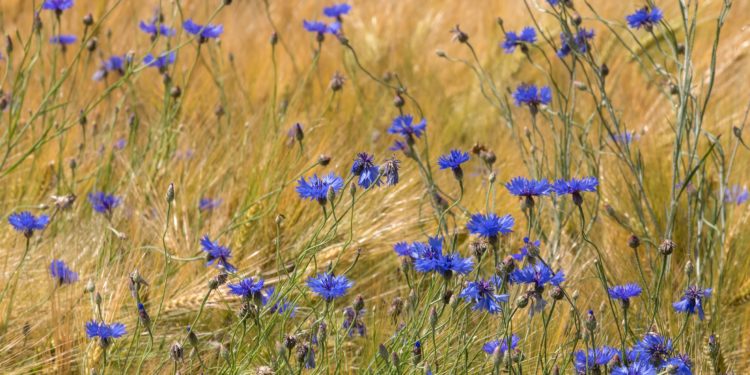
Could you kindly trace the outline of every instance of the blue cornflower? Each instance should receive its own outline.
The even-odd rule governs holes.
[[[459,253],[455,252],[441,256],[437,263],[437,270],[444,275],[449,276],[453,273],[462,274],[467,274],[471,272],[474,264],[472,258],[463,258]]]
[[[652,29],[654,25],[661,21],[663,18],[663,14],[661,10],[657,6],[650,10],[647,6],[639,9],[632,14],[626,17],[629,27],[636,29],[645,28],[648,32]]]
[[[524,50],[525,52],[526,44],[532,44],[536,42],[536,30],[532,27],[526,27],[519,33],[513,32],[513,31],[506,33],[506,40],[502,44],[502,48],[509,54],[515,51],[516,47],[520,46],[523,52]]]
[[[415,250],[413,246],[410,245],[406,242],[397,242],[393,247],[395,252],[400,256],[408,256],[414,259],[416,259],[418,255]]]
[[[381,167],[383,176],[386,181],[386,185],[391,186],[396,185],[399,181],[399,167],[400,161],[394,158],[390,158],[383,163]]]
[[[560,4],[560,0],[547,0],[548,3],[552,6],[558,6],[556,5]]]
[[[289,316],[294,317],[296,312],[296,306],[292,303],[291,303],[286,300],[282,299],[274,303],[275,304],[268,310],[272,313],[284,314],[288,311],[290,311]],[[261,295],[261,301],[264,307],[265,306],[274,299],[275,287],[268,287]]]
[[[561,42],[561,47],[557,52],[557,57],[564,58],[573,52],[586,53],[589,47],[589,41],[593,39],[595,35],[594,30],[587,30],[582,28],[573,36],[562,32],[560,36]]]
[[[696,285],[690,287],[685,291],[684,295],[680,301],[673,303],[674,310],[681,313],[695,314],[697,310],[700,321],[704,319],[704,311],[702,302],[704,298],[709,298],[712,292],[712,288],[702,289]]]
[[[316,276],[308,278],[307,283],[308,287],[312,290],[312,292],[319,295],[329,302],[346,294],[347,290],[353,286],[353,282],[352,282],[342,275],[336,276],[331,273],[321,273]]]
[[[150,53],[144,57],[143,61],[146,66],[152,66],[158,68],[162,72],[166,70],[169,65],[174,64],[176,56],[175,52],[170,52],[168,53],[164,53],[156,57]]]
[[[514,225],[514,221],[513,217],[509,215],[499,216],[493,213],[487,214],[482,214],[478,213],[471,216],[471,217],[467,224],[467,228],[470,233],[478,235],[485,238],[497,238],[499,234],[506,235],[511,233]]]
[[[550,194],[552,188],[548,180],[535,180],[522,177],[515,177],[508,182],[505,186],[511,194],[520,197],[531,198],[535,196],[545,196]]]
[[[74,272],[61,260],[53,260],[50,265],[49,268],[50,275],[57,280],[59,285],[68,284],[72,284],[78,280],[78,274]]]
[[[116,323],[108,324],[93,320],[85,323],[85,331],[89,339],[97,337],[101,340],[102,346],[108,346],[111,340],[117,338],[121,337],[127,333],[125,325],[121,323]]]
[[[75,43],[77,41],[77,37],[74,35],[66,35],[60,34],[62,35],[58,35],[52,36],[49,40],[49,42],[53,44],[58,44],[64,47],[65,46]]]
[[[95,211],[102,214],[111,215],[114,209],[121,204],[121,198],[102,192],[93,192],[88,194],[88,199],[92,206]]]
[[[483,345],[482,349],[486,354],[492,355],[499,346],[500,353],[505,353],[508,349],[508,344],[507,339],[503,338],[500,340],[495,340],[487,342]],[[520,340],[519,337],[514,334],[511,337],[511,343],[510,348],[511,350],[515,349],[518,345]]]
[[[311,21],[303,20],[303,27],[309,32],[317,33],[317,41],[322,42],[326,33],[334,35],[338,35],[341,30],[341,24],[338,22],[334,22],[330,24],[325,23],[320,21]]]
[[[331,18],[335,18],[340,21],[342,16],[348,14],[351,9],[350,5],[346,3],[342,3],[323,8],[324,15]]]
[[[332,172],[327,175],[325,175],[320,178],[315,174],[306,181],[303,176],[299,181],[296,190],[300,197],[303,199],[317,200],[321,204],[326,204],[329,189],[331,189],[335,192],[338,192],[343,189],[344,184],[342,178]]]
[[[642,289],[639,285],[634,283],[629,284],[613,286],[607,290],[611,298],[614,299],[620,300],[624,308],[629,307],[629,299],[641,295]]]
[[[746,202],[750,197],[747,187],[742,188],[738,185],[734,185],[729,189],[725,191],[724,202],[729,203],[733,203],[737,205],[740,205]]]
[[[469,282],[468,284],[459,295],[460,298],[464,298],[467,302],[474,303],[473,310],[483,310],[487,311],[491,314],[495,314],[501,311],[500,302],[508,302],[509,296],[506,294],[495,294],[502,286],[502,279],[496,276],[492,276],[489,280],[480,280],[473,282]]]
[[[355,311],[354,307],[349,306],[344,309],[344,320],[342,324],[342,328],[347,332],[350,337],[354,334],[355,330],[360,336],[365,336],[366,332],[366,326],[363,320],[363,317],[365,313],[365,309],[360,309],[359,311]]]
[[[518,86],[513,94],[516,106],[528,105],[534,114],[540,105],[548,105],[552,99],[552,94],[550,89],[547,85],[540,88],[532,84],[522,84]]]
[[[630,144],[634,141],[639,139],[639,135],[632,131],[625,131],[623,132],[618,134],[614,134],[611,136],[614,142],[622,144]]]
[[[298,359],[301,358],[304,362],[305,368],[309,369],[313,369],[316,367],[315,360],[315,355],[314,350],[312,346],[307,344],[303,344],[298,350]]]
[[[426,273],[436,271],[438,271],[440,262],[442,257],[443,237],[430,237],[427,244],[420,242],[413,243],[413,252],[417,255],[415,259],[415,271]]]
[[[619,354],[618,350],[614,348],[606,346],[594,349],[589,349],[587,354],[582,350],[577,351],[575,354],[574,364],[578,374],[599,373],[596,369],[609,363],[615,355]]]
[[[122,138],[120,138],[115,142],[114,147],[115,149],[120,150],[124,149],[126,147],[127,143],[126,139]]]
[[[611,372],[612,375],[657,375],[657,370],[649,363],[641,360],[639,361],[631,362],[626,366],[622,366],[613,368]]]
[[[373,185],[379,186],[381,182],[380,179],[380,168],[374,164],[374,156],[373,156],[363,152],[357,154],[357,158],[355,159],[350,172],[355,176],[359,177],[358,184],[362,187],[366,189]]]
[[[559,195],[570,194],[575,204],[580,206],[583,202],[583,199],[581,195],[582,192],[595,192],[598,184],[598,178],[590,176],[578,179],[577,178],[573,178],[568,181],[560,179],[555,182],[552,189]]]
[[[58,14],[62,13],[65,10],[71,8],[74,4],[74,0],[45,0],[42,5],[42,9],[55,11]]]
[[[200,241],[202,248],[207,254],[207,267],[214,264],[218,267],[232,273],[236,271],[236,269],[233,265],[229,263],[228,259],[232,257],[230,248],[219,245],[218,242],[212,242],[208,236],[209,235],[204,235]]]
[[[671,339],[667,339],[654,332],[650,332],[645,335],[643,339],[635,345],[634,350],[636,357],[643,361],[648,361],[656,365],[660,365],[665,360],[670,357],[673,351]]]
[[[36,217],[28,211],[24,211],[19,213],[14,213],[8,216],[8,221],[15,230],[23,233],[28,239],[32,236],[34,231],[39,230],[43,230],[49,222],[49,216],[43,215]]]
[[[122,75],[124,72],[126,59],[120,56],[111,56],[110,58],[103,61],[100,68],[96,71],[92,78],[95,81],[99,81],[106,77],[109,72],[117,72]]]
[[[684,375],[692,375],[693,364],[689,357],[686,355],[681,354],[676,356],[669,359],[663,364],[659,370],[662,371],[667,370],[668,367],[671,367],[669,374]]]
[[[198,36],[200,43],[204,43],[208,41],[208,39],[218,38],[223,32],[223,26],[221,25],[208,24],[204,26],[194,23],[192,19],[188,19],[183,23],[183,27],[187,33]]]
[[[451,169],[455,176],[457,180],[462,180],[463,176],[463,172],[460,164],[467,162],[470,158],[468,153],[458,150],[454,149],[449,152],[449,154],[441,155],[438,159],[438,165],[441,170],[446,169]]]
[[[211,211],[215,209],[222,203],[222,199],[213,199],[204,197],[200,199],[199,204],[199,210],[202,211]]]
[[[510,277],[510,283],[534,284],[537,287],[541,287],[548,283],[557,286],[564,281],[564,274],[561,270],[555,273],[543,263],[531,264],[521,269],[517,269],[511,272]]]
[[[516,254],[512,254],[513,259],[520,262],[526,257],[534,258],[533,251],[530,252],[530,250],[535,250],[538,255],[538,250],[541,244],[542,243],[538,240],[531,242],[528,237],[524,237],[523,242],[524,240],[524,246],[520,250],[520,252]]]
[[[175,35],[175,29],[171,28],[166,25],[162,23],[159,23],[155,20],[150,23],[146,23],[145,21],[140,21],[139,26],[140,30],[155,37],[159,36],[163,36],[170,37]]]
[[[253,278],[246,278],[235,284],[229,284],[227,285],[230,291],[230,293],[241,297],[248,300],[256,299],[261,297],[261,291],[264,285],[264,281],[261,277],[256,281],[253,280]]]
[[[415,124],[412,115],[403,115],[395,118],[387,131],[389,134],[400,135],[404,137],[407,142],[414,142],[414,137],[419,138],[426,129],[427,124],[425,119],[422,119],[419,123]],[[405,147],[406,145],[401,144]]]

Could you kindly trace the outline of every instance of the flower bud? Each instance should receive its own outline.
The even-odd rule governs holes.
[[[633,249],[637,249],[640,245],[640,239],[634,234],[632,234],[628,239],[628,246]]]
[[[662,255],[666,256],[672,254],[675,248],[676,248],[676,244],[671,240],[670,239],[666,239],[659,245],[658,250]]]

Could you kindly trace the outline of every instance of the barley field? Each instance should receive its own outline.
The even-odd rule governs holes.
[[[749,230],[750,135],[744,132],[749,112],[750,2],[743,0],[518,0],[350,1],[343,3],[312,0],[7,0],[1,2],[0,83],[0,374],[93,374],[747,374],[750,367],[750,283]]]

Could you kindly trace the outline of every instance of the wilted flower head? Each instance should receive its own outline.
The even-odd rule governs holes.
[[[536,110],[541,105],[548,105],[552,99],[552,94],[550,89],[547,85],[540,88],[532,84],[522,84],[518,86],[513,94],[516,106],[520,106],[527,105],[533,109],[531,110]]]
[[[385,178],[387,185],[392,186],[396,185],[399,181],[399,167],[400,161],[394,158],[390,158],[385,161],[381,166],[383,174]]]
[[[644,7],[639,9],[632,14],[626,17],[629,27],[636,29],[644,28],[649,31],[659,22],[663,19],[663,15],[662,11],[657,7],[652,8],[654,9],[649,9],[649,7]]]
[[[358,184],[362,187],[366,189],[373,185],[379,186],[381,182],[380,179],[380,168],[374,164],[374,157],[366,153],[362,152],[357,154],[351,169],[351,173],[355,176],[359,177]]]
[[[589,46],[589,41],[593,39],[595,35],[594,31],[582,28],[573,36],[562,32],[560,36],[561,42],[561,47],[557,52],[557,57],[563,58],[574,52],[583,53],[587,53]]]
[[[681,300],[672,304],[676,312],[683,313],[694,314],[697,312],[700,320],[704,319],[703,299],[711,296],[712,288],[702,289],[696,285],[692,285],[686,290]]]
[[[467,302],[474,303],[473,310],[484,310],[491,314],[495,314],[501,311],[500,302],[508,302],[508,294],[496,294],[502,286],[502,279],[496,276],[492,276],[489,280],[480,280],[468,283],[467,285],[459,295],[460,298],[464,298]]]
[[[315,174],[307,180],[300,178],[296,191],[302,199],[316,200],[322,204],[327,201],[328,190],[331,189],[335,192],[338,192],[343,189],[344,184],[342,178],[332,172],[327,175],[322,176],[320,178]]]
[[[49,268],[50,275],[55,279],[56,279],[59,285],[68,284],[72,284],[78,280],[78,274],[74,272],[61,260],[53,260],[50,265]]]
[[[159,69],[160,71],[164,71],[167,67],[175,62],[176,54],[175,52],[170,52],[168,53],[164,53],[156,57],[150,53],[144,57],[143,61],[146,66],[155,67]]]
[[[499,348],[500,353],[504,353],[508,351],[508,342],[504,337],[499,340],[495,340],[487,342],[483,345],[482,350],[486,353],[490,355],[494,354],[495,350]],[[520,338],[514,334],[510,337],[510,348],[511,350],[515,349],[518,345]]]
[[[200,241],[202,248],[207,254],[207,266],[215,264],[216,266],[229,272],[235,272],[236,268],[231,264],[229,263],[228,259],[231,258],[231,253],[230,248],[219,245],[218,242],[212,242],[208,236],[209,235],[204,235]]]
[[[525,47],[525,44],[532,44],[536,42],[536,30],[532,27],[525,27],[520,33],[512,32],[514,31],[507,32],[505,36],[506,38],[504,42],[502,43],[502,47],[507,54],[513,53],[518,46]]]
[[[23,233],[28,239],[32,236],[34,231],[39,230],[43,230],[49,222],[49,217],[46,215],[41,215],[36,217],[28,211],[24,211],[19,213],[14,213],[8,216],[8,221],[15,230]]]
[[[121,198],[102,192],[94,192],[88,194],[88,199],[92,206],[92,207],[96,212],[108,215],[111,215],[112,211],[121,204]]]
[[[334,18],[340,21],[342,16],[348,14],[351,9],[351,5],[344,3],[336,4],[326,7],[323,10],[324,15],[331,18]]]
[[[321,296],[327,301],[331,301],[346,294],[347,290],[353,286],[353,282],[349,281],[344,275],[336,276],[331,273],[321,273],[316,276],[308,278],[307,283],[308,287],[312,290],[312,292]]]
[[[147,24],[145,21],[140,21],[139,26],[140,30],[144,32],[153,36],[161,36],[170,37],[175,35],[175,29],[169,27],[161,22],[156,22],[159,20],[155,20]]]
[[[484,238],[495,238],[499,235],[506,235],[512,232],[514,221],[513,217],[509,215],[499,216],[493,213],[485,214],[478,213],[471,216],[471,217],[467,224],[467,228],[470,233],[478,235]]]
[[[198,36],[200,43],[204,43],[208,41],[208,39],[218,38],[223,32],[223,25],[215,25],[213,24],[201,25],[194,23],[192,19],[188,19],[183,23],[183,27],[187,33]]]

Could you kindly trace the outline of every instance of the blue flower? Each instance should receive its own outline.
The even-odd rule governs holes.
[[[689,287],[685,292],[682,299],[679,301],[672,304],[676,312],[683,313],[694,314],[697,312],[700,320],[704,320],[704,311],[702,302],[704,298],[709,298],[712,292],[712,288],[702,289],[695,285]]]
[[[522,177],[516,177],[504,185],[512,195],[523,197],[544,196],[549,195],[551,188],[550,183],[546,180],[532,180]]]
[[[517,269],[511,272],[510,277],[510,282],[518,284],[520,283],[525,284],[535,284],[536,287],[541,287],[548,283],[557,286],[564,281],[564,273],[561,271],[555,273],[549,268],[547,266],[540,262],[541,263],[528,265],[522,269]]]
[[[519,33],[513,32],[513,31],[506,33],[506,40],[502,44],[502,48],[509,54],[515,51],[516,47],[520,46],[523,48],[524,44],[532,44],[536,42],[536,30],[532,27],[526,27]]]
[[[493,314],[499,313],[502,310],[499,302],[508,302],[509,296],[506,294],[496,294],[495,292],[502,288],[502,279],[496,276],[492,276],[489,280],[480,280],[473,282],[469,282],[468,284],[459,295],[460,298],[464,298],[467,302],[474,303],[473,310],[483,310]]]
[[[102,213],[102,214],[111,215],[114,209],[121,204],[121,198],[101,192],[94,192],[88,194],[88,199],[92,206],[95,212]]]
[[[88,338],[93,338],[98,337],[103,341],[107,341],[111,339],[121,337],[127,333],[125,325],[121,323],[117,323],[107,324],[103,322],[93,320],[85,323],[85,328]]]
[[[232,273],[236,271],[236,269],[233,265],[229,263],[228,259],[232,257],[230,248],[219,245],[217,242],[212,242],[208,236],[209,235],[204,235],[200,241],[202,248],[207,254],[207,267],[214,264],[218,267]]]
[[[358,183],[360,186],[366,189],[373,185],[379,186],[381,182],[380,179],[380,170],[378,166],[374,164],[374,156],[364,153],[358,153],[351,169],[351,173],[359,178]]]
[[[426,129],[427,124],[425,119],[422,119],[419,123],[415,124],[412,115],[403,115],[395,118],[387,132],[390,134],[399,135],[403,136],[407,141],[413,141],[413,137],[419,138]]]
[[[454,149],[448,154],[443,155],[438,158],[438,163],[440,170],[445,169],[460,170],[463,163],[467,162],[470,158],[468,153],[458,150]]]
[[[538,240],[531,242],[528,237],[524,237],[523,242],[524,240],[524,246],[520,250],[520,252],[516,254],[512,254],[513,259],[520,262],[526,257],[531,257],[529,250],[532,247],[538,249],[542,243]]]
[[[330,24],[330,25],[320,21],[311,21],[303,20],[303,27],[309,32],[313,32],[318,34],[319,39],[326,33],[334,35],[339,35],[341,28],[341,24],[338,22],[334,22]]]
[[[92,78],[95,81],[99,81],[103,79],[107,76],[109,72],[117,72],[124,75],[125,65],[125,59],[120,56],[113,56],[108,59],[103,61],[100,68],[96,71]]]
[[[76,42],[78,38],[74,35],[56,35],[54,36],[53,36],[49,39],[50,43],[54,44],[58,44],[62,46],[64,46],[72,44]]]
[[[448,275],[452,273],[463,274],[469,274],[473,269],[473,259],[461,257],[459,253],[455,252],[441,256],[437,263],[437,270],[444,275]]]
[[[657,6],[650,10],[647,6],[639,9],[632,14],[627,16],[626,19],[629,27],[636,29],[644,28],[649,31],[653,28],[653,26],[659,22],[663,19],[663,13]]]
[[[610,375],[657,375],[656,369],[649,363],[641,360],[641,361],[630,362],[627,366],[622,366],[613,368]]]
[[[740,205],[746,202],[750,197],[747,187],[742,188],[738,185],[735,185],[725,191],[724,202],[729,203],[733,203],[737,205]]]
[[[415,259],[415,269],[419,272],[426,273],[440,270],[439,269],[442,256],[443,237],[430,237],[427,244],[420,242],[416,242],[412,245],[417,256]]]
[[[163,36],[170,37],[175,35],[175,29],[171,28],[166,25],[162,23],[159,23],[155,20],[150,23],[146,23],[145,21],[140,21],[139,26],[140,30],[148,34],[155,36]]]
[[[574,364],[578,374],[587,374],[591,371],[596,369],[600,366],[604,366],[608,364],[615,355],[619,354],[618,350],[604,345],[603,347],[594,349],[589,349],[587,354],[582,350],[577,351],[575,354],[575,360]],[[599,373],[595,371],[592,373]]]
[[[71,8],[74,4],[74,0],[45,0],[42,5],[42,9],[48,10],[52,10],[58,13],[63,13],[61,12],[65,10]]]
[[[622,144],[630,144],[634,141],[639,139],[639,135],[632,131],[625,131],[623,132],[618,134],[614,134],[611,136],[614,142]]]
[[[660,371],[665,371],[669,366],[673,371],[669,372],[669,374],[684,375],[692,375],[693,363],[687,355],[679,355],[669,359],[661,366]]]
[[[537,89],[537,85],[529,84],[522,84],[518,86],[513,94],[516,106],[528,105],[533,109],[537,109],[541,105],[548,105],[552,99],[551,89],[547,85]]]
[[[623,303],[623,306],[627,307],[629,303],[629,299],[640,295],[642,291],[641,287],[638,284],[632,283],[629,284],[613,286],[607,290],[611,298],[619,300]]]
[[[246,278],[235,284],[229,284],[227,285],[230,291],[230,293],[244,298],[249,300],[257,297],[261,297],[261,291],[264,285],[264,280],[260,277],[257,282],[252,279],[254,278]]]
[[[547,0],[548,3],[552,6],[557,6],[560,2],[560,0]]]
[[[486,354],[492,355],[499,346],[500,353],[505,353],[508,349],[508,344],[507,339],[503,338],[500,340],[495,340],[487,342],[483,345],[482,349]],[[510,349],[512,350],[517,347],[520,340],[519,337],[514,334],[511,337],[511,342]]]
[[[333,18],[340,19],[342,15],[348,14],[351,9],[350,5],[346,3],[342,3],[323,8],[324,15],[328,17]]]
[[[78,280],[78,274],[74,272],[61,260],[53,260],[50,265],[49,268],[50,275],[57,280],[59,285],[68,284],[72,284]]]
[[[416,259],[418,255],[415,250],[413,246],[410,245],[406,242],[397,242],[393,247],[395,252],[400,256],[408,256],[412,258]]]
[[[637,358],[642,361],[648,361],[654,364],[659,365],[671,355],[673,351],[671,339],[667,339],[654,332],[650,332],[645,335],[643,339],[635,345],[634,352]]]
[[[584,53],[588,52],[589,41],[593,39],[595,35],[594,30],[587,30],[582,28],[573,36],[563,33],[560,34],[561,43],[561,47],[557,52],[557,57],[564,58],[573,52]]]
[[[467,228],[470,233],[478,235],[485,238],[496,238],[499,234],[506,235],[512,232],[514,221],[513,217],[509,215],[499,216],[493,213],[484,215],[484,214],[477,213],[472,216],[467,224]]]
[[[342,327],[348,334],[351,338],[355,331],[361,336],[365,336],[366,332],[366,327],[363,318],[365,311],[364,309],[357,311],[352,307],[346,307],[344,310],[344,319]]]
[[[338,192],[343,189],[344,184],[342,178],[332,172],[320,178],[315,173],[307,182],[304,178],[300,178],[296,190],[301,198],[304,199],[316,200],[322,204],[326,202],[329,189],[333,189],[334,192]]]
[[[183,27],[188,33],[199,37],[199,43],[205,43],[208,39],[217,38],[223,33],[223,26],[221,25],[208,24],[204,26],[194,23],[192,19],[188,19],[183,23]]]
[[[290,311],[289,316],[294,317],[296,313],[296,306],[292,303],[291,303],[286,300],[282,299],[274,303],[275,304],[268,310],[272,313],[277,313],[282,315],[289,311]],[[268,287],[261,295],[261,301],[264,307],[272,301],[274,297],[275,289],[274,287]]]
[[[199,204],[199,210],[202,211],[211,211],[215,209],[222,203],[222,199],[213,199],[204,197],[200,199]]]
[[[555,192],[559,195],[570,194],[575,194],[583,192],[595,192],[598,184],[598,181],[596,177],[585,177],[580,179],[574,178],[568,181],[560,179],[555,182],[553,188]]]
[[[175,52],[165,53],[160,55],[156,57],[150,53],[144,57],[143,61],[146,66],[156,67],[161,71],[165,70],[167,67],[175,62],[176,55]]]
[[[26,237],[30,238],[35,230],[43,230],[49,222],[49,216],[45,215],[40,215],[37,219],[34,215],[27,211],[24,211],[19,213],[14,213],[8,216],[8,221],[15,230],[23,233]]]
[[[321,296],[327,301],[331,301],[346,294],[347,290],[354,285],[344,275],[336,276],[331,273],[321,273],[316,276],[308,278],[307,283],[308,287],[312,290],[312,292]]]

